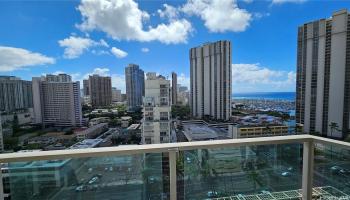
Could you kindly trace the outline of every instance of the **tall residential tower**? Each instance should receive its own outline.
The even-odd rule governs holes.
[[[174,72],[172,72],[172,91],[171,89],[172,97],[172,105],[176,105],[177,103],[177,95],[178,91],[177,86],[177,74]]]
[[[298,29],[297,68],[296,103],[296,122],[304,125],[304,131],[310,133],[317,132],[325,136],[336,138],[345,138],[349,131],[350,119],[349,115],[350,109],[350,13],[346,10],[335,12],[331,18],[318,20],[301,25]]]
[[[145,87],[144,70],[140,69],[138,65],[134,64],[129,64],[125,69],[126,90],[127,101],[128,109],[131,110],[141,107],[142,103],[143,96],[145,95]]]
[[[145,144],[163,143],[170,142],[170,136],[171,130],[170,126],[171,110],[171,106],[170,81],[165,79],[163,76],[157,76],[156,73],[147,73],[147,80],[145,80],[145,87],[144,110],[144,115],[142,127],[142,142]]]
[[[190,49],[190,79],[191,85],[190,104],[192,116],[198,118],[202,118],[205,116],[209,116],[214,119],[228,120],[231,115],[231,98],[232,90],[231,86],[232,66],[231,56],[232,52],[231,42],[227,40],[210,43],[206,43],[201,46]]]
[[[109,106],[112,102],[112,88],[111,77],[104,77],[97,75],[91,75],[93,76],[89,76],[89,90],[91,102],[92,107],[102,107]]]
[[[16,77],[12,76],[0,76],[0,111],[12,112],[21,109],[33,108],[32,95],[32,85],[31,81],[26,81]]]
[[[58,75],[48,75],[45,77],[33,77],[32,82],[33,95],[34,115],[34,123],[42,123],[45,125],[49,124],[56,126],[82,126],[82,113],[80,101],[80,82],[72,82],[70,76],[65,74],[60,74]]]

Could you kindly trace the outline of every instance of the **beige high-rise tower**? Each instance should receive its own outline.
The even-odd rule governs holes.
[[[231,86],[232,66],[231,56],[232,52],[231,42],[227,40],[210,43],[206,43],[201,46],[190,49],[190,79],[191,85],[190,104],[192,116],[198,118],[202,118],[206,116],[209,116],[214,119],[228,120],[231,115],[231,102],[232,90]]]
[[[33,96],[34,118],[35,116],[34,123],[41,123],[45,125],[62,126],[82,126],[82,113],[80,99],[80,86],[79,82],[72,82],[70,76],[65,74],[61,74],[57,75],[48,75],[45,77],[33,77],[32,82]]]
[[[308,133],[317,132],[325,136],[336,138],[345,138],[349,131],[350,121],[349,113],[350,111],[350,14],[346,9],[333,13],[332,17],[327,19],[322,19],[304,24],[298,27],[297,69],[296,102],[296,122],[304,125],[304,131]]]

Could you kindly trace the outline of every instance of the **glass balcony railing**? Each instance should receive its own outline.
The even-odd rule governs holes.
[[[14,200],[23,199],[115,199],[182,199],[186,200],[199,199],[235,199],[239,200],[266,199],[350,199],[350,144],[343,142],[307,135],[295,135],[293,136],[283,136],[195,142],[146,145],[51,151],[4,154],[0,155],[0,161],[2,165],[0,190],[2,199],[10,199]]]

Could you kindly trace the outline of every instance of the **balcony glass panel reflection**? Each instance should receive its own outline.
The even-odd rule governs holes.
[[[68,199],[152,199],[168,198],[168,186],[169,182],[166,176],[168,165],[163,166],[163,159],[168,159],[165,154],[144,154],[142,155],[118,156],[79,158],[60,160],[52,160],[25,162],[17,162],[9,163],[9,187],[12,200],[27,199],[55,199],[59,200]]]
[[[338,147],[334,145],[327,145],[316,143],[315,148],[314,171],[314,181],[313,183],[314,187],[322,187],[323,196],[332,196],[338,199],[350,199],[350,150]]]
[[[272,145],[248,146],[232,148],[216,149],[205,149],[186,151],[180,152],[177,165],[178,165],[178,196],[188,199],[202,199],[220,197],[241,197],[253,194],[259,194],[263,195],[275,192],[301,189],[302,163],[302,145],[298,144],[285,144],[283,145]]]

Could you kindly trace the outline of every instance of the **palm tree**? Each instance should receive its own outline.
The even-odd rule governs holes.
[[[253,181],[254,187],[254,192],[256,189],[257,184],[255,183],[259,183],[259,175],[254,169],[248,172],[248,174],[249,178]]]
[[[329,125],[329,126],[331,130],[331,138],[333,135],[334,130],[339,131],[340,131],[339,128],[338,124],[334,122],[331,122]]]

